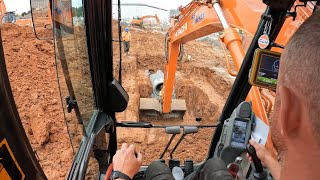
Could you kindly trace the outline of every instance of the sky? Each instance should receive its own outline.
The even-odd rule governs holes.
[[[122,6],[121,9],[121,15],[123,20],[127,20],[137,16],[152,15],[157,14],[160,19],[161,22],[169,22],[169,12],[146,7],[136,6],[138,7],[132,6]],[[121,3],[141,3],[161,8],[169,10],[174,9],[182,5],[184,6],[188,4],[192,0],[121,0]],[[113,18],[117,18],[117,6],[113,5]],[[113,4],[116,4],[117,4],[118,0],[112,0]]]
[[[142,3],[154,6],[159,7],[170,10],[171,9],[175,9],[179,6],[188,4],[191,0],[121,0],[121,3]],[[113,0],[113,3],[117,3],[117,0]]]
[[[4,0],[4,1],[6,5],[7,11],[15,11],[20,14],[23,12],[26,12],[30,10],[30,0]]]
[[[175,9],[179,6],[188,4],[191,0],[121,0],[121,3],[142,3],[162,8],[170,10],[171,9]],[[7,8],[7,11],[15,11],[20,14],[20,13],[29,11],[30,9],[30,0],[4,0],[5,3]],[[123,7],[123,16],[138,16],[145,15],[149,13],[154,13],[152,14],[158,13],[161,17],[161,13],[164,13],[163,11],[156,11],[153,9],[147,8],[135,7],[129,6],[131,7]],[[80,3],[81,5],[81,0],[72,0],[73,5],[78,7]],[[111,0],[114,2],[112,3],[117,3],[117,0]],[[162,15],[164,18],[164,14]]]

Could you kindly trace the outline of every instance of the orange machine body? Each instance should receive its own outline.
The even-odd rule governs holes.
[[[71,2],[70,0],[63,0],[59,1],[54,1],[54,7],[53,9],[55,12],[54,20],[59,23],[68,27],[73,27],[72,9]],[[51,17],[50,7],[50,5],[49,3],[49,9],[48,11],[49,21]]]
[[[3,0],[0,0],[0,16],[2,20],[3,15],[7,12],[6,7],[6,6]]]
[[[210,3],[199,1],[193,1],[185,7],[179,9],[180,13],[171,22],[171,26],[169,30],[168,54],[169,52],[168,60],[165,66],[164,80],[164,84],[162,92],[162,113],[169,113],[171,107],[172,97],[175,81],[175,75],[177,67],[177,62],[180,44],[182,44],[213,33],[224,30],[220,38],[228,49],[232,57],[235,69],[237,72],[239,70],[245,56],[245,52],[240,35],[235,28],[242,30],[246,34],[252,37],[255,33],[262,14],[266,10],[266,5],[261,2],[263,1],[249,0],[221,0],[219,4],[226,20],[231,27],[223,28],[218,16],[212,4]],[[278,36],[276,42],[279,44],[285,45],[292,35],[306,18],[309,17],[312,12],[310,7],[298,9],[297,21],[292,21],[292,17],[287,19]],[[269,123],[266,111],[270,111],[270,107],[265,108],[267,98],[262,96],[258,87],[253,86],[250,91],[247,97],[246,101],[252,101],[252,108],[258,118],[269,124]],[[271,137],[268,137],[267,146],[268,149],[273,149]],[[267,103],[268,107],[273,104]]]
[[[297,8],[297,15],[295,21],[293,21],[293,18],[287,18],[276,40],[277,43],[281,45],[285,45],[288,41],[290,38],[296,31],[305,20],[311,15],[313,11],[313,7],[315,6],[315,2],[308,2],[306,7],[301,7],[301,6]],[[295,5],[299,5],[304,4],[296,0]],[[291,11],[294,11],[294,8],[292,8]]]
[[[144,22],[145,19],[154,18],[159,26],[160,22],[160,21],[157,15],[156,14],[154,15],[149,15],[143,16],[139,18],[133,19],[130,20],[130,24],[132,25],[141,26],[145,23]]]

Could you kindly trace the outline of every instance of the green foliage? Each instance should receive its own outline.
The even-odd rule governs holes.
[[[79,7],[76,7],[78,8],[72,7],[72,16],[75,17],[83,17],[84,12],[82,11],[84,11],[83,6]]]

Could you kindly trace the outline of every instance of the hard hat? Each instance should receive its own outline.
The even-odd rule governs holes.
[[[125,31],[128,32],[129,30],[128,26],[127,28],[126,26]]]

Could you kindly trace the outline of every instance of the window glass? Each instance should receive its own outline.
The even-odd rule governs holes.
[[[57,67],[61,96],[63,102],[66,120],[70,137],[73,143],[73,146],[77,148],[82,137],[82,127],[87,125],[95,109],[95,105],[89,61],[85,27],[83,7],[82,1],[74,0],[57,0],[54,5],[55,12],[54,17],[55,44]],[[74,107],[73,110],[69,109],[70,107]]]

